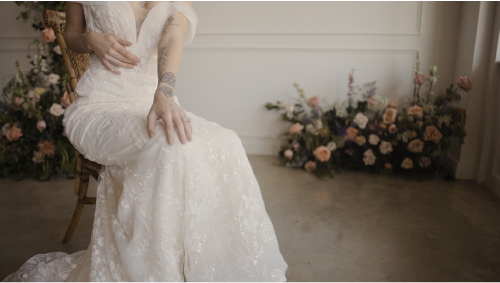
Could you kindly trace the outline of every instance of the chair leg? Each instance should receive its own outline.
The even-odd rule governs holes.
[[[78,177],[78,182],[76,186],[78,187],[78,199],[77,203],[72,219],[68,228],[65,236],[63,240],[63,243],[69,242],[78,223],[85,204],[89,204],[90,198],[87,198],[86,195],[88,190],[89,180],[89,174],[87,170],[82,170],[81,172],[77,172]]]
[[[63,243],[69,242],[75,230],[80,218],[81,214],[83,210],[84,204],[83,202],[78,201],[76,207],[70,224],[65,235],[64,240],[63,238]]]

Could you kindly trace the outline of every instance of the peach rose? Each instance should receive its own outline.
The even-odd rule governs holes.
[[[421,74],[417,74],[416,76],[415,74],[414,81],[414,82],[418,84],[422,84],[424,83],[426,78],[425,75]]]
[[[41,141],[43,142],[39,142],[38,145],[37,145],[41,153],[45,154],[43,155],[48,155],[50,156],[55,154],[55,146],[53,142],[47,141]]]
[[[376,157],[371,149],[369,149],[363,153],[365,154],[364,155],[363,160],[366,166],[371,165],[373,165],[375,163]]]
[[[366,138],[363,136],[357,136],[355,140],[356,143],[360,146],[364,145],[366,142]]]
[[[415,139],[409,143],[407,149],[411,152],[417,153],[418,152],[422,152],[424,146],[424,142],[420,141],[419,139]]]
[[[284,156],[284,157],[290,160],[291,158],[292,160],[293,155],[293,151],[289,149],[287,149],[286,151],[285,149]]]
[[[471,90],[472,86],[472,82],[469,78],[460,76],[458,83],[459,88],[467,92],[469,92]]]
[[[314,150],[313,153],[318,161],[325,162],[329,160],[331,155],[331,151],[325,146],[320,146]]]
[[[382,141],[379,147],[381,153],[383,154],[387,154],[393,151],[392,145],[391,143],[386,141]]]
[[[312,161],[308,161],[305,165],[305,169],[309,172],[314,171],[316,168],[316,162]]]
[[[395,124],[391,124],[389,127],[389,132],[393,134],[398,132],[397,126]]]
[[[19,127],[18,129],[15,125],[8,130],[6,134],[6,138],[7,138],[9,142],[18,140],[22,135],[23,137],[22,131]]]
[[[401,165],[401,167],[405,169],[409,169],[413,168],[413,163],[412,159],[411,159],[407,157],[407,158],[404,159]]]
[[[310,106],[314,107],[320,105],[321,101],[321,97],[317,96],[312,96],[314,97],[309,98],[308,103]]]
[[[386,108],[385,112],[383,116],[383,121],[384,123],[389,125],[394,123],[397,115],[397,110],[396,110],[392,108]]]
[[[292,134],[292,135],[297,133],[303,130],[304,128],[304,126],[299,123],[296,123],[292,125],[290,129],[290,134]]]
[[[61,105],[56,103],[52,103],[54,104],[49,108],[51,114],[57,117],[62,116],[65,110],[66,109],[63,109]]]
[[[39,131],[43,131],[46,127],[46,122],[43,120],[41,120],[37,122],[36,126]]]
[[[399,101],[397,100],[389,100],[388,105],[387,103],[387,108],[392,108],[397,110],[399,106]]]
[[[66,108],[70,105],[69,94],[68,96],[67,90],[63,95],[60,102],[61,102],[61,105]]]
[[[48,43],[53,41],[57,38],[56,37],[52,28],[48,27],[41,31],[41,35],[42,35],[44,41]]]
[[[410,107],[407,112],[408,114],[419,118],[420,119],[422,119],[423,115],[423,111],[422,107],[418,106],[419,105],[415,105],[411,107]]]
[[[347,139],[353,141],[355,141],[356,137],[358,133],[358,130],[357,129],[353,127],[349,127],[347,130]]]
[[[424,134],[424,140],[428,141],[432,141],[436,143],[436,144],[439,143],[440,139],[442,138],[442,134],[441,133],[435,126],[431,125],[429,126],[427,126],[427,127]]]

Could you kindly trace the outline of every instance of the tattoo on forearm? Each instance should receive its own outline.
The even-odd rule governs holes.
[[[173,88],[166,85],[164,85],[159,88],[159,91],[168,98],[173,96],[174,94],[174,92]]]
[[[144,1],[139,1],[139,4],[141,8],[146,8],[146,2]]]
[[[169,85],[173,88],[175,88],[176,78],[174,73],[170,72],[166,72],[162,74],[160,78],[160,82],[165,83]]]
[[[165,47],[161,47],[159,51],[158,64],[158,72],[161,74],[165,68],[167,66],[169,53],[170,49],[164,46]]]
[[[180,26],[177,24],[175,24],[171,22],[175,20],[174,16],[170,16],[167,20],[167,26],[173,25]]]

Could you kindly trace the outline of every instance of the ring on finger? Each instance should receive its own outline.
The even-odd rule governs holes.
[[[190,122],[190,118],[188,117],[184,117],[186,118],[182,118],[182,121],[189,122]]]

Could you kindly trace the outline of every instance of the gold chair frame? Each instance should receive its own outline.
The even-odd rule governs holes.
[[[89,54],[80,54],[67,49],[63,34],[65,29],[66,17],[65,13],[47,9],[43,10],[43,17],[45,25],[53,29],[58,43],[60,47],[67,71],[70,77],[70,81],[66,86],[71,104],[75,99],[74,93],[78,82],[88,66]],[[76,157],[76,170],[74,192],[78,197],[76,207],[69,226],[63,240],[64,243],[69,242],[78,223],[85,204],[96,204],[96,198],[87,196],[89,181],[89,177],[93,176],[97,181],[102,165],[96,163],[86,159],[82,154],[75,150]]]

